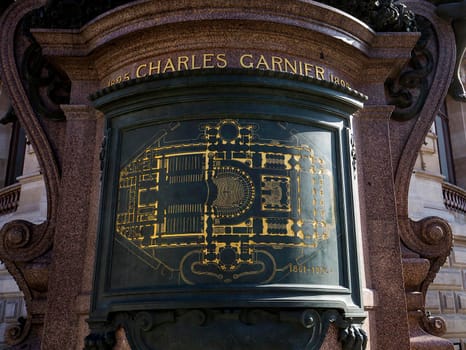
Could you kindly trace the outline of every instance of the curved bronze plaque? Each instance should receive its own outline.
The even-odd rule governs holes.
[[[150,142],[144,144],[135,154],[122,158],[118,182],[118,202],[116,217],[111,279],[111,287],[200,285],[219,284],[303,284],[340,285],[335,192],[336,171],[334,131],[308,125],[268,120],[238,119],[233,117],[229,119],[211,119],[161,124],[153,126],[154,134]],[[123,135],[123,142],[133,142],[139,136],[137,132]]]

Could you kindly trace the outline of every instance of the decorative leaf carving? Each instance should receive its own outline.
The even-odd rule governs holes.
[[[389,103],[395,105],[396,108],[392,115],[392,118],[399,121],[406,121],[416,117],[420,112],[424,105],[431,86],[430,79],[434,69],[434,58],[430,48],[429,43],[435,40],[432,27],[428,20],[418,15],[417,20],[421,36],[411,54],[411,59],[397,77],[393,77],[386,80],[385,85]]]

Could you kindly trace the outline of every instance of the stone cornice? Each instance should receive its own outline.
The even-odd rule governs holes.
[[[122,32],[129,33],[174,24],[207,21],[216,21],[227,20],[265,22],[280,24],[324,33],[359,49],[364,50],[374,39],[377,34],[364,23],[345,13],[329,6],[315,2],[298,2],[289,0],[278,2],[270,0],[258,3],[254,2],[239,6],[232,2],[206,0],[167,2],[153,2],[145,0],[139,0],[114,9],[105,13],[91,21],[79,29],[33,29],[35,36],[45,48],[44,54],[64,52],[78,56],[84,56],[106,43],[111,41],[120,36]],[[274,30],[269,26],[268,31]]]
[[[368,25],[376,31],[416,31],[416,24],[414,15],[403,3],[392,1],[377,1],[373,0],[357,1],[325,0],[320,2],[334,7],[357,18]],[[120,6],[123,6],[136,1],[132,0],[116,0],[103,2],[87,1],[69,1],[64,4],[62,1],[49,0],[46,5],[37,10],[34,15],[34,25],[37,27],[78,29],[95,18],[104,13]]]

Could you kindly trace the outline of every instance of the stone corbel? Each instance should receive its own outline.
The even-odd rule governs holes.
[[[27,311],[27,315],[25,319],[20,319],[19,325],[12,326],[6,332],[6,340],[9,345],[36,343],[40,337],[46,308],[46,298],[48,286],[48,270],[52,259],[50,245],[46,240],[48,227],[47,223],[36,225],[23,220],[16,220],[6,224],[0,231],[0,255],[4,263],[8,270],[14,278],[24,295]]]
[[[427,289],[434,279],[437,273],[449,255],[452,244],[452,235],[451,228],[445,220],[437,217],[428,217],[420,221],[414,221],[407,219],[401,221],[400,226],[402,235],[403,273],[405,285],[411,343],[411,350],[432,348],[435,343],[435,349],[441,350],[453,349],[452,345],[448,340],[437,338],[445,333],[446,327],[444,320],[439,317],[433,317],[427,314],[425,308],[425,300]]]

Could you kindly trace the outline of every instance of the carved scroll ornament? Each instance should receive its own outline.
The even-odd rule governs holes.
[[[411,54],[411,59],[397,77],[387,79],[385,84],[390,105],[394,104],[396,108],[391,117],[398,121],[407,121],[418,116],[426,101],[427,96],[430,90],[432,80],[431,77],[434,70],[434,59],[432,50],[429,44],[436,41],[432,26],[428,20],[422,17],[418,16],[417,21],[421,36]]]
[[[430,334],[436,336],[440,336],[444,334],[446,330],[446,325],[443,319],[439,317],[433,317],[426,313],[425,306],[425,299],[427,290],[429,286],[433,281],[440,268],[445,262],[450,252],[452,244],[452,233],[449,224],[443,219],[436,217],[428,217],[420,221],[404,220],[400,223],[402,235],[402,246],[404,251],[403,258],[403,265],[408,308],[409,314],[411,339],[414,339],[420,335]]]
[[[408,317],[411,348],[416,349],[432,348],[439,349],[452,349],[451,342],[437,337],[445,332],[445,322],[439,318],[429,316],[425,310],[425,298],[427,289],[450,253],[452,238],[451,229],[446,221],[437,217],[429,217],[416,222],[409,219],[408,204],[409,182],[418,152],[433,121],[443,103],[453,71],[454,47],[454,38],[451,28],[435,14],[435,6],[426,1],[416,0],[406,0],[407,4],[416,14],[419,19],[418,23],[421,30],[421,37],[412,53],[412,57],[395,80],[386,82],[387,97],[396,107],[391,121],[393,146],[393,156],[395,172],[395,192],[398,216],[399,232],[401,243],[403,272],[408,310]]]
[[[36,343],[37,339],[40,335],[41,325],[43,321],[43,314],[36,312],[38,306],[46,300],[46,295],[48,283],[48,267],[51,262],[51,256],[47,248],[44,253],[44,240],[47,234],[47,224],[35,225],[23,220],[17,220],[6,224],[0,231],[0,255],[6,267],[15,279],[25,298],[28,313],[26,318],[21,320],[20,324],[14,326],[7,330],[6,335],[7,342],[12,345],[17,344],[23,344]]]

